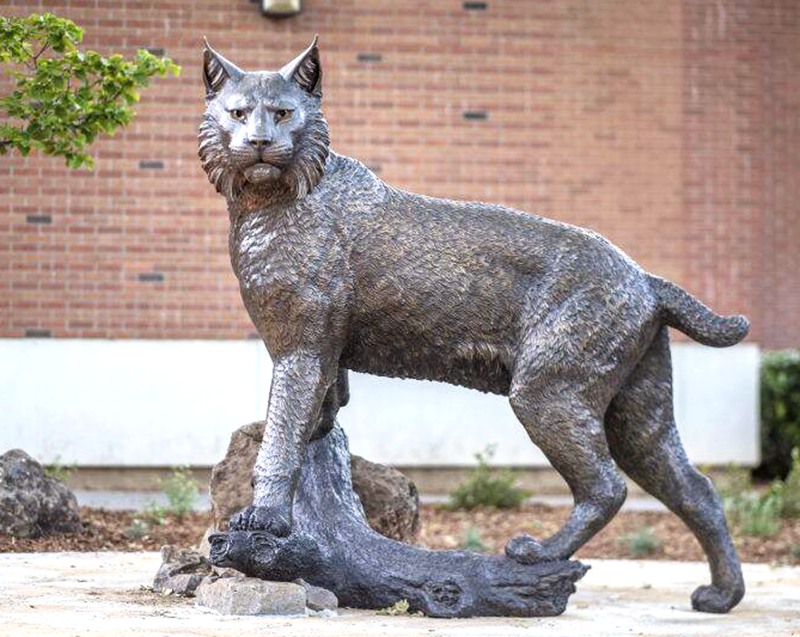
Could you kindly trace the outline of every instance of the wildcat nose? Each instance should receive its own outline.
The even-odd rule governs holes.
[[[248,139],[248,143],[252,146],[258,150],[260,150],[265,148],[272,144],[273,139],[264,137],[259,137],[257,138],[252,138]]]

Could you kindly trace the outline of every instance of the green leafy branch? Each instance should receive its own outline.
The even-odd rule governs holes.
[[[138,89],[146,87],[154,76],[178,75],[181,69],[168,58],[155,56],[141,49],[131,61],[117,54],[106,57],[96,51],[78,49],[84,31],[72,21],[47,13],[20,17],[0,17],[0,62],[12,79],[13,91],[0,99],[0,155],[15,149],[24,156],[34,149],[49,155],[64,157],[70,168],[93,167],[93,159],[86,149],[100,134],[112,135],[120,127],[127,125],[134,116],[133,106],[139,99]]]

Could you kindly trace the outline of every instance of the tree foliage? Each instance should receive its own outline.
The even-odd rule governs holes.
[[[96,51],[78,49],[84,31],[72,21],[46,13],[20,17],[0,17],[0,63],[10,77],[11,93],[0,98],[0,155],[15,149],[24,156],[34,149],[49,155],[64,157],[69,168],[93,167],[93,159],[86,149],[100,134],[111,135],[120,127],[129,123],[134,115],[133,105],[139,100],[138,89],[147,86],[152,77],[179,73],[180,68],[168,58],[158,57],[141,49],[131,61],[117,54],[106,57]]]

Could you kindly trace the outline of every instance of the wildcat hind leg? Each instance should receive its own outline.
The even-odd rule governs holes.
[[[587,368],[598,368],[580,360],[578,352],[551,346],[554,341],[551,334],[541,331],[530,338],[516,367],[509,394],[509,402],[533,443],[537,445],[570,487],[574,500],[574,506],[565,525],[552,536],[540,542],[529,536],[513,538],[506,547],[506,554],[517,561],[526,563],[567,559],[605,525],[619,509],[626,496],[626,486],[614,463],[607,445],[602,417],[611,395],[617,392],[605,386],[609,383],[614,384],[613,372],[586,374]],[[571,359],[577,362],[564,364]]]
[[[598,413],[587,407],[576,394],[569,395],[564,387],[547,396],[533,390],[513,395],[511,401],[515,413],[527,430],[532,440],[544,453],[552,465],[567,482],[573,495],[574,505],[568,520],[558,532],[541,542],[525,535],[511,539],[506,547],[506,555],[519,562],[526,563],[567,559],[607,524],[620,508],[626,497],[626,486],[613,461],[607,446],[603,425]]]
[[[626,498],[626,485],[615,464],[608,447],[603,418],[610,402],[648,347],[655,331],[652,306],[642,302],[640,297],[625,292],[635,284],[624,280],[624,289],[609,290],[607,286],[589,286],[576,291],[564,290],[557,280],[550,288],[551,296],[540,296],[528,309],[510,385],[509,402],[533,443],[541,449],[552,465],[566,481],[573,495],[574,505],[566,524],[552,536],[539,542],[528,536],[512,539],[505,549],[510,558],[525,562],[567,559],[610,521]]]
[[[692,596],[692,607],[704,612],[724,613],[734,607],[744,595],[744,584],[739,561],[728,530],[721,502],[710,481],[690,464],[680,441],[673,415],[671,368],[667,328],[662,328],[650,348],[609,407],[606,417],[606,432],[611,453],[621,469],[643,488],[661,501],[684,521],[697,538],[707,556],[712,576],[712,585],[699,587]]]

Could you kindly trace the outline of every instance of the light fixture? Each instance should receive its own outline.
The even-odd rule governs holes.
[[[294,16],[300,13],[302,0],[260,0],[262,14],[272,18],[282,18]]]

